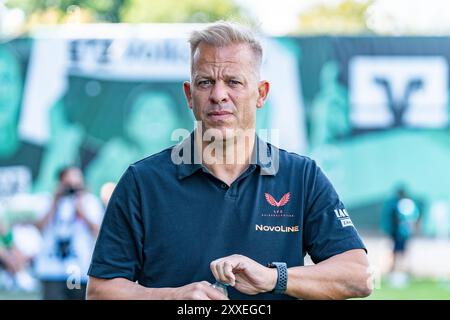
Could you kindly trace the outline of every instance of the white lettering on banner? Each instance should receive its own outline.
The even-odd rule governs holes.
[[[104,77],[108,78],[133,79],[147,79],[153,75],[157,75],[158,79],[164,78],[171,79],[180,80],[189,78],[189,48],[187,42],[183,42],[178,39],[74,39],[69,42],[69,57],[68,61],[69,73],[74,74],[78,73],[96,78],[100,78]]]

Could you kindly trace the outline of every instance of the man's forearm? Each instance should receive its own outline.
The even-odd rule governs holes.
[[[104,279],[94,278],[91,277],[87,287],[87,299],[92,300],[150,300],[155,299],[159,300],[170,299],[170,294],[173,288],[147,288],[143,286],[124,278],[117,278],[108,280]]]
[[[367,259],[355,250],[352,250],[335,256],[315,265],[299,267],[293,267],[288,269],[288,282],[286,294],[299,298],[306,299],[345,299],[355,297],[364,297],[370,295],[371,291],[371,276]]]

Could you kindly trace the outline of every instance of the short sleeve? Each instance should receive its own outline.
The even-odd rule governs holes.
[[[304,224],[304,241],[306,250],[315,264],[336,255],[352,249],[366,249],[348,213],[331,183],[314,161],[311,161],[309,173],[306,183],[306,188],[308,191]]]
[[[122,176],[111,197],[104,216],[88,273],[89,276],[108,279],[122,277],[135,282],[139,277],[143,260],[142,250],[143,248],[143,229],[141,216],[139,191],[136,182],[133,168],[131,165]]]

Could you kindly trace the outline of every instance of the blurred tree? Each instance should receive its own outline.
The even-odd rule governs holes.
[[[231,0],[187,0],[183,1],[175,0],[155,0],[151,1],[145,0],[128,0],[126,4],[122,7],[121,16],[123,22],[135,22],[139,23],[152,22],[207,22],[227,18],[232,18],[236,20],[241,20],[244,18],[243,9],[238,6]]]
[[[251,23],[245,16],[243,9],[238,6],[231,0],[187,0],[183,1],[175,0],[98,0],[94,1],[88,0],[6,0],[7,7],[13,8],[19,8],[24,11],[27,17],[28,25],[43,24],[53,24],[69,22],[122,22],[139,23],[162,22],[203,22],[214,21],[219,19],[230,18],[237,20],[246,20]]]
[[[9,7],[15,7],[23,9],[29,18],[38,16],[42,16],[45,21],[48,21],[43,17],[55,16],[55,23],[62,22],[67,19],[66,15],[71,15],[76,8],[84,12],[86,16],[91,16],[93,20],[101,21],[116,22],[120,22],[119,12],[121,8],[127,0],[98,0],[94,1],[88,0],[7,0],[5,4]]]
[[[366,12],[368,8],[375,0],[344,0],[337,4],[321,4],[313,7],[309,10],[302,13],[299,17],[298,33],[317,34],[343,34],[366,33],[370,32],[370,31],[366,24]]]

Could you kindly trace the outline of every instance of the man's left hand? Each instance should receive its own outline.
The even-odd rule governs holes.
[[[252,295],[273,290],[276,284],[277,278],[277,269],[270,268],[266,267],[255,261],[245,256],[235,254],[226,257],[220,258],[211,262],[210,267],[215,278],[219,281],[223,283],[229,284],[239,291],[246,294]]]

